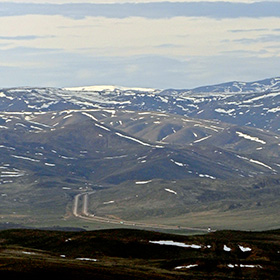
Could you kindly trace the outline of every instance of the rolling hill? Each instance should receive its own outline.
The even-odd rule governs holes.
[[[114,216],[121,220],[126,219],[133,221],[152,222],[158,220],[163,224],[183,226],[197,226],[223,228],[262,229],[275,228],[279,220],[277,213],[279,197],[280,150],[278,113],[279,101],[279,77],[251,83],[235,82],[189,90],[161,90],[137,88],[125,88],[110,86],[98,86],[74,88],[24,88],[2,89],[0,93],[0,147],[1,153],[0,176],[2,221],[37,226],[46,223],[58,225],[80,225],[72,210],[74,198],[78,193],[95,193],[89,197],[89,210],[105,217]],[[110,201],[117,202],[105,204]]]
[[[149,231],[129,230],[121,230],[108,230],[83,232],[28,230],[15,230],[1,231],[0,258],[1,258],[0,275],[7,278],[16,277],[23,279],[36,279],[44,274],[45,277],[65,277],[70,280],[79,278],[88,279],[205,279],[277,279],[279,272],[279,231],[257,232],[221,231],[204,235],[188,236],[182,236]]]

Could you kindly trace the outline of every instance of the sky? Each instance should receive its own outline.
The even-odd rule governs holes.
[[[189,89],[200,86],[232,81],[253,81],[280,76],[280,1],[249,0],[229,1],[186,1],[180,0],[164,2],[160,0],[142,0],[138,1],[128,0],[70,0],[22,0],[0,0],[0,88],[23,86],[43,86],[64,87],[98,85],[110,85],[136,87]]]

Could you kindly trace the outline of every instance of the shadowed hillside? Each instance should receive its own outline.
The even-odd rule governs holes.
[[[43,275],[48,277],[59,276],[69,279],[77,279],[77,277],[84,279],[207,279],[275,279],[279,276],[279,260],[280,240],[279,231],[257,232],[221,231],[205,235],[183,236],[144,231],[115,229],[115,230],[80,232],[45,231],[33,230],[15,230],[1,231],[0,260],[1,258],[0,274],[3,278],[15,276],[26,279],[34,279]]]

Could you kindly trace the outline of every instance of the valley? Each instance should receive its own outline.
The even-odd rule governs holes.
[[[112,224],[122,225],[134,228],[147,229],[156,230],[171,231],[176,231],[176,230],[180,232],[184,231],[191,232],[189,231],[200,232],[207,232],[214,231],[209,228],[207,229],[178,226],[155,224],[150,224],[138,222],[130,221],[125,221],[118,219],[109,218],[97,216],[88,212],[88,196],[94,194],[95,192],[85,193],[76,195],[74,200],[73,211],[73,216],[90,221],[94,221],[103,223]],[[79,204],[81,204],[82,209],[79,213]],[[114,203],[114,200],[109,202],[105,203],[106,204]],[[114,215],[109,215],[112,216]]]

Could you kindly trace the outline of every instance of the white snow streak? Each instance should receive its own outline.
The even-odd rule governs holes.
[[[111,204],[115,202],[116,201],[110,201],[106,202],[103,202],[104,205]]]
[[[95,117],[85,112],[82,112],[82,114],[94,120],[94,121],[98,121]]]
[[[245,157],[238,155],[236,155],[238,158],[249,161],[256,164],[260,165],[273,171],[276,172],[276,170],[275,170],[269,166],[259,161],[253,159],[249,159]]]
[[[205,140],[213,136],[211,135],[204,137],[194,141],[193,143],[197,143]]]
[[[45,163],[46,166],[49,166],[54,167],[55,165],[56,164],[49,163]]]
[[[136,184],[147,184],[153,181],[151,180],[147,180],[149,181],[138,181],[134,183]]]
[[[250,159],[250,162],[260,165],[269,169],[273,171],[276,171],[274,169],[267,165],[261,162],[256,160]]]
[[[172,159],[170,159],[170,161],[179,166],[182,167],[186,166],[188,164],[186,164],[179,162],[176,161]]]
[[[165,187],[165,191],[172,193],[176,195],[177,195],[177,192],[173,190],[166,188]]]
[[[35,162],[40,162],[40,160],[38,160],[26,157],[14,155],[11,155],[12,157],[20,159],[27,160]]]
[[[239,264],[241,265],[237,264],[233,264],[235,265],[231,264],[226,265],[230,268],[238,267],[243,268],[262,268],[262,266],[260,265],[249,265]]]
[[[109,131],[111,130],[109,129],[108,128],[96,123],[95,122],[95,126],[96,126],[104,130]]]
[[[91,261],[96,262],[97,260],[98,259],[86,258],[76,258],[77,260],[86,261]]]
[[[225,245],[224,244],[223,250],[227,252],[230,252],[231,250],[231,248]]]
[[[160,148],[164,148],[163,146],[159,146],[159,145],[154,146],[150,144],[147,143],[135,138],[121,134],[121,133],[116,132],[116,136],[117,135],[121,137],[125,138],[138,143],[145,146]]]
[[[252,250],[252,249],[248,247],[244,247],[240,245],[238,245],[241,251],[243,252],[247,252]]]
[[[176,246],[181,247],[187,248],[200,249],[202,248],[202,246],[194,244],[189,245],[181,242],[177,242],[170,240],[172,241],[165,241],[161,240],[163,241],[149,241],[150,243],[162,245]]]
[[[265,141],[258,138],[259,137],[254,137],[243,133],[241,132],[236,131],[236,133],[238,136],[248,140],[254,141],[262,144],[266,144],[266,143]]]
[[[182,266],[178,266],[174,268],[176,269],[189,269],[195,267],[199,266],[197,265],[199,264],[190,264],[192,265]]]

